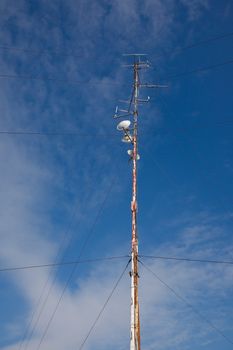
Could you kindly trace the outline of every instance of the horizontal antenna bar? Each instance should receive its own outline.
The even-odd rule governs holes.
[[[169,85],[164,85],[150,84],[140,84],[140,87],[151,88],[167,88],[168,86]]]
[[[139,68],[149,68],[150,66],[150,64],[145,62],[138,62],[137,64]]]
[[[138,69],[149,68],[150,68],[150,67],[149,63],[141,62],[137,62]],[[124,67],[131,68],[135,67],[135,64],[124,64],[120,66]]]
[[[120,109],[119,110],[119,111],[125,113],[129,113],[129,111],[128,110]]]
[[[147,54],[141,53],[135,53],[131,54],[122,54],[122,56],[147,56]]]
[[[127,114],[119,115],[115,115],[117,114],[113,115],[113,117],[114,119],[119,118],[123,118],[127,116],[132,115],[132,113],[125,113]]]
[[[131,102],[128,100],[119,100],[119,102],[129,104]]]
[[[130,68],[135,66],[132,64],[125,64],[120,66],[127,68],[130,67]]]
[[[137,102],[141,103],[145,103],[150,101],[150,99],[137,99]]]

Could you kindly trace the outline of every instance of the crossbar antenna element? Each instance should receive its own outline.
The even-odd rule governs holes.
[[[141,83],[139,74],[140,70],[149,68],[150,64],[147,60],[140,61],[142,55],[144,60],[146,55],[142,54],[131,54],[126,56],[133,57],[133,64],[123,65],[133,70],[133,86],[131,95],[129,99],[119,101],[127,105],[127,103],[129,108],[119,109],[117,105],[113,118],[130,118],[120,122],[117,126],[117,130],[122,131],[123,135],[122,141],[131,144],[131,148],[127,152],[130,158],[132,165],[132,191],[131,208],[132,222],[131,245],[131,269],[130,273],[131,281],[131,302],[130,317],[131,321],[130,330],[130,350],[141,350],[140,339],[140,320],[139,309],[138,286],[139,279],[138,264],[138,244],[137,221],[137,214],[138,210],[137,199],[137,163],[140,158],[138,151],[138,120],[139,114],[137,105],[149,102],[150,98],[142,99],[139,98],[139,93],[140,87],[153,88],[161,87],[158,85]]]

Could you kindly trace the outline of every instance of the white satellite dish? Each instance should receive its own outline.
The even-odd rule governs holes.
[[[130,120],[124,120],[120,122],[117,126],[117,130],[121,131],[123,130],[127,130],[129,127],[131,123]]]
[[[130,135],[126,135],[122,138],[122,142],[127,143],[131,143],[131,136]]]
[[[128,150],[127,153],[131,158],[133,155],[133,151],[132,150]],[[137,154],[137,160],[140,160],[140,156],[141,155]]]

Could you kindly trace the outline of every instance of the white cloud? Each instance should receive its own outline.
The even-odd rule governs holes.
[[[190,20],[197,20],[205,11],[209,9],[210,4],[209,0],[191,0],[193,1],[187,0],[181,0],[181,2],[185,7],[186,9]]]
[[[2,265],[20,265],[44,262],[53,260],[58,248],[57,229],[52,218],[52,208],[59,202],[60,209],[65,215],[67,224],[70,218],[70,210],[73,205],[78,206],[78,216],[88,225],[89,210],[99,206],[109,185],[109,176],[112,176],[111,157],[107,145],[103,144],[96,148],[78,141],[75,149],[68,141],[58,140],[49,144],[48,140],[11,140],[6,138],[1,140],[0,162],[4,165],[1,170],[1,235],[0,258]],[[106,9],[106,2],[83,1],[70,3],[69,18],[73,30],[72,39],[76,38],[74,45],[82,48],[84,56],[89,57],[101,38],[109,32],[114,39],[108,38],[112,50],[120,51],[128,45],[130,49],[143,43],[146,49],[155,44],[152,39],[162,42],[165,38],[172,41],[175,26],[175,1],[155,1],[147,0],[142,4],[136,1],[131,0],[123,2],[115,1]],[[111,78],[92,77],[91,82],[100,82],[99,88],[87,87],[84,92],[77,89],[75,98],[85,99],[90,96],[89,105],[84,107],[80,115],[70,116],[74,109],[67,107],[68,94],[58,86],[53,90],[47,85],[40,84],[32,86],[31,82],[25,82],[20,89],[18,84],[1,83],[5,90],[0,95],[1,100],[2,126],[9,129],[18,127],[31,129],[43,126],[70,129],[80,127],[83,132],[92,120],[97,121],[107,115],[101,100],[112,102],[118,87],[105,87],[104,82],[113,83],[117,80],[123,82],[123,74],[117,70]],[[110,265],[101,264],[92,268],[81,278],[77,277],[72,288],[68,288],[60,306],[43,343],[43,349],[55,350],[77,347],[85,336],[93,320],[98,313],[122,268],[122,264]],[[161,285],[141,269],[141,309],[143,342],[147,348],[169,349],[184,346],[192,339],[196,345],[202,344],[213,335],[207,325],[203,323]],[[218,308],[219,296],[229,299],[232,277],[232,273],[229,268],[206,265],[193,265],[156,261],[148,264],[163,279],[172,286],[190,302],[199,308],[204,299],[207,315],[211,317],[210,307],[212,302]],[[87,344],[87,348],[98,347],[102,349],[113,347],[123,349],[128,342],[129,316],[129,279],[126,275]],[[182,224],[181,235],[177,245],[167,243],[150,253],[160,255],[163,251],[168,255],[177,255],[210,256],[219,249],[209,237],[218,237],[221,231],[217,224],[211,221],[208,215],[198,224],[190,220]],[[46,280],[54,278],[54,273],[47,270],[37,270],[13,275],[9,277],[26,301],[29,308],[25,321],[19,326],[12,320],[12,324],[8,324],[6,330],[11,334],[18,334],[20,327],[21,335],[34,310],[42,288]],[[27,45],[43,47],[43,42],[53,42],[55,48],[64,45],[58,27],[45,20],[41,26],[35,25],[34,18],[25,17],[23,21],[17,20],[19,31],[18,38],[22,47],[25,31],[33,31],[33,35],[28,38]],[[64,286],[64,281],[56,280],[45,308],[28,348],[36,348],[45,326],[54,308]],[[71,78],[77,70],[81,78],[89,77],[89,72],[78,65],[75,58],[64,59],[58,69],[54,67],[53,58],[48,55],[40,59],[43,73],[51,75],[59,73],[61,65]],[[187,8],[191,19],[197,18],[208,3],[197,1],[192,2],[182,1]],[[221,316],[216,325],[225,330],[231,315],[224,319],[223,315],[227,307],[223,306]],[[17,72],[19,67],[2,60],[2,66],[12,72]],[[43,6],[53,13],[57,11],[54,5],[45,1]],[[142,17],[151,29],[149,38],[144,35],[148,32],[142,26]],[[19,343],[14,342],[3,349],[11,350],[18,349]],[[109,114],[109,121],[103,121],[102,133],[112,122]],[[94,193],[92,188],[93,180],[98,182],[99,190]],[[11,36],[4,30],[3,37],[13,43]],[[75,190],[77,199],[70,199],[70,194]],[[66,197],[65,204],[60,203],[62,196]],[[103,175],[103,165],[107,168],[107,174]],[[30,93],[36,97],[30,103]],[[72,91],[69,102],[75,99]],[[27,56],[20,54],[18,58],[23,59]],[[13,16],[12,7],[8,15]],[[60,159],[54,161],[54,155]],[[198,333],[195,340],[192,335]],[[32,37],[37,38],[33,44]],[[221,286],[217,283],[221,278]],[[114,43],[116,36],[119,41]],[[88,21],[85,13],[89,14]]]
[[[191,348],[188,344],[192,342],[196,346],[202,346],[208,341],[219,341],[219,335],[214,332],[205,321],[200,319],[195,313],[142,267],[140,267],[140,297],[141,305],[142,337],[144,345],[148,348],[169,349],[172,344],[176,348],[185,346]],[[65,293],[59,308],[43,343],[43,349],[57,349],[78,347],[84,338],[110,292],[117,277],[123,269],[124,263],[110,264],[101,263],[91,267],[85,276],[80,277],[77,270],[75,285]],[[208,264],[204,265],[196,263],[172,262],[160,260],[150,261],[142,260],[163,280],[198,310],[208,319],[214,319],[214,324],[224,332],[231,330],[230,323],[231,316],[226,301],[231,299],[232,277],[232,269],[226,266]],[[128,341],[129,317],[129,278],[126,274],[97,325],[86,345],[86,349],[94,347],[104,349],[111,348],[111,344],[123,349]],[[189,256],[195,244],[200,245],[200,227],[193,223],[193,227],[186,227],[175,244],[166,244],[151,252],[155,255],[160,255],[164,250],[168,256]],[[29,348],[36,347],[43,333],[46,324],[57,302],[63,286],[57,282],[53,288],[44,312],[38,325],[36,333],[29,343]],[[210,227],[202,228],[201,233],[205,248],[198,252],[199,256],[210,257],[211,252],[215,252],[217,242],[209,241]],[[24,287],[26,297],[34,301],[31,305],[32,311],[35,305],[35,288]],[[18,344],[5,348],[10,350],[17,349]],[[41,280],[41,276],[36,272],[36,279]],[[212,227],[212,232],[217,232],[217,227]],[[187,239],[192,231],[191,240]],[[218,318],[214,317],[217,311]],[[21,280],[23,286],[25,281]]]

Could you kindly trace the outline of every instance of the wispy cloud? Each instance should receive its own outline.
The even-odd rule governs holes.
[[[187,344],[194,343],[198,346],[202,345],[208,341],[219,341],[218,336],[207,323],[193,312],[189,307],[181,302],[173,293],[157,280],[142,267],[140,267],[140,291],[143,344],[152,349],[155,345],[159,348],[169,349],[172,343],[175,348],[182,346],[191,347]],[[64,297],[43,344],[43,349],[56,348],[61,349],[65,346],[76,347],[81,343],[111,290],[116,279],[126,262],[112,266],[103,264],[91,267],[84,277],[76,277],[72,290],[68,290]],[[163,280],[198,310],[224,332],[230,331],[229,322],[231,316],[226,301],[231,298],[232,278],[232,267],[218,266],[210,264],[187,263],[181,262],[174,263],[159,260],[151,261],[143,259],[146,264]],[[126,274],[120,285],[106,309],[101,319],[87,343],[87,348],[92,348],[94,344],[96,348],[109,348],[113,344],[123,348],[128,340],[129,310],[129,278]],[[195,244],[200,244],[199,238],[200,230],[194,224],[192,231],[192,238],[187,245],[187,238],[190,233],[190,226],[183,230],[176,244],[166,244],[158,247],[153,253],[158,256],[165,249],[168,256],[189,256]],[[45,310],[40,320],[36,333],[29,343],[30,347],[36,347],[43,332],[46,323],[51,314],[58,299],[62,285],[55,283]],[[198,253],[203,256],[210,256],[211,251],[215,253],[216,245],[214,241],[209,242],[209,229],[202,230],[203,240],[209,247]],[[35,300],[35,293],[39,288],[34,286],[30,288],[26,287],[24,292],[28,299]],[[33,280],[33,273],[28,273],[28,280],[21,279],[22,285]],[[42,280],[39,273],[35,274],[37,282]],[[216,308],[218,308],[218,318],[214,317]],[[7,349],[16,349],[18,345],[7,347]],[[30,307],[36,307],[33,302]],[[183,246],[182,253],[179,246]],[[196,231],[196,243],[194,238]]]
[[[165,42],[169,45],[173,40],[173,32],[177,25],[175,17],[176,1],[149,1],[140,2],[131,0],[122,2],[118,1],[109,4],[104,1],[71,1],[60,8],[54,3],[41,1],[37,10],[30,9],[28,2],[13,2],[14,6],[9,6],[7,1],[1,3],[2,11],[7,9],[5,23],[1,28],[0,37],[5,45],[10,45],[50,51],[62,49],[64,53],[81,53],[82,59],[51,54],[30,56],[25,53],[15,53],[10,59],[6,52],[1,61],[1,70],[10,73],[62,77],[89,81],[90,85],[67,85],[25,81],[1,81],[1,128],[8,129],[80,130],[84,133],[99,132],[107,133],[113,125],[111,116],[119,89],[115,82],[124,83],[123,72],[111,63],[119,53],[140,49],[151,50]],[[53,261],[59,248],[59,242],[72,217],[71,213],[75,207],[78,213],[71,231],[75,234],[78,251],[81,240],[94,221],[94,214],[101,204],[114,176],[113,162],[120,178],[123,171],[118,162],[121,156],[117,155],[112,163],[113,151],[109,149],[109,142],[116,153],[115,138],[103,140],[62,138],[12,139],[5,137],[0,142],[1,184],[1,234],[0,261],[3,266],[20,265]],[[64,296],[43,343],[43,349],[77,348],[101,308],[124,264],[113,265],[99,264],[77,274]],[[148,348],[189,347],[190,339],[197,345],[213,339],[213,332],[174,297],[141,268],[141,308],[144,344]],[[211,307],[221,306],[221,314],[216,326],[227,331],[230,318],[227,308],[219,301],[219,296],[228,300],[230,296],[232,273],[229,268],[206,265],[202,266],[177,263],[173,264],[157,261],[148,265],[197,308],[201,308],[204,300],[207,317],[212,317]],[[129,311],[129,279],[126,275],[87,344],[87,348],[124,348],[128,341]],[[53,280],[55,272],[46,270],[10,274],[7,278],[27,308],[18,321],[12,311],[12,320],[3,326],[8,338],[1,348],[11,350],[18,349],[24,330],[34,310],[46,279]],[[208,215],[198,224],[190,219],[179,224],[180,235],[177,242],[160,245],[158,250],[151,250],[154,255],[165,251],[167,255],[189,255],[198,256],[216,254],[219,248],[217,237],[222,234],[220,227]],[[59,276],[52,288],[50,296],[34,333],[27,348],[36,348],[64,286],[65,269]],[[192,2],[182,1],[191,19],[197,19],[208,6],[208,2],[196,1]],[[122,193],[124,185],[117,179],[114,194],[118,191]],[[107,254],[116,253],[115,248],[111,245]],[[128,88],[124,87],[120,94],[129,93]],[[110,200],[110,205],[114,205],[115,198]],[[233,243],[229,241],[228,252]]]

